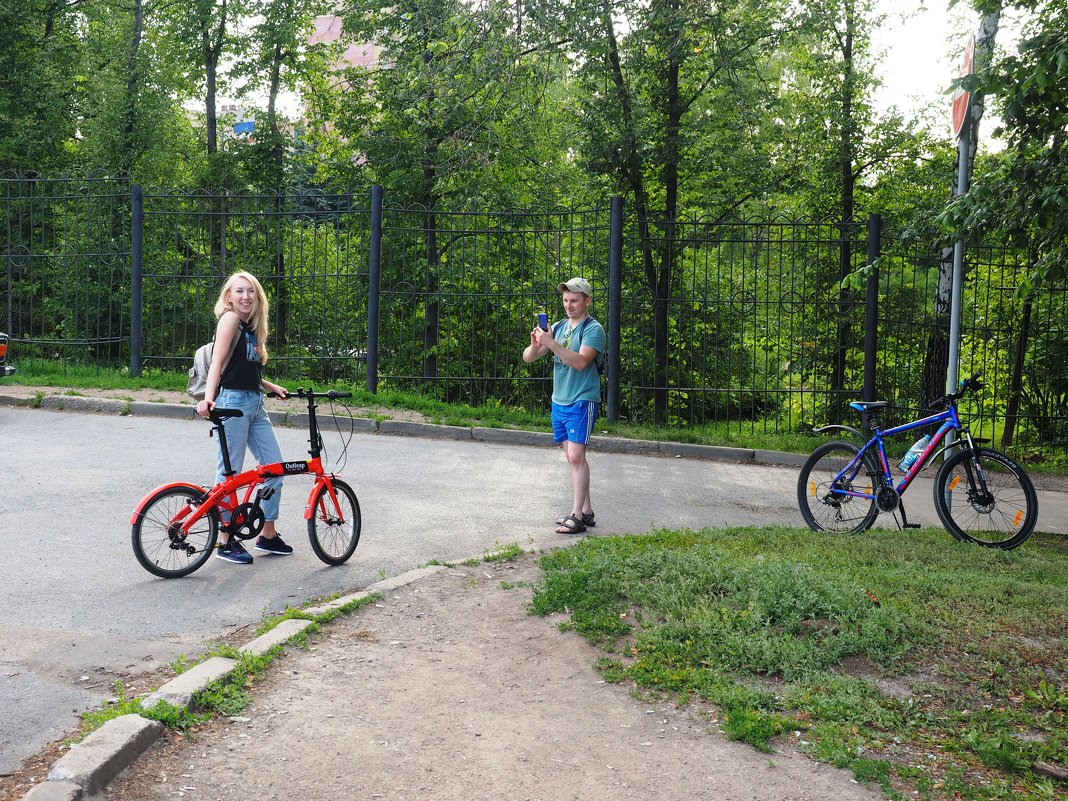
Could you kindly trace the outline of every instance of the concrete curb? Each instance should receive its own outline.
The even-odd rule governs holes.
[[[45,782],[38,784],[22,797],[24,801],[86,801],[104,789],[113,779],[153,745],[164,732],[164,725],[136,714],[129,714],[108,721],[54,763]],[[190,707],[194,694],[230,674],[239,662],[232,659],[212,657],[166,683],[141,701],[142,708],[151,709],[161,700],[181,707]],[[446,564],[417,569],[373,583],[363,590],[302,611],[313,617],[318,617],[354,601],[402,587],[446,569]],[[317,620],[290,618],[240,647],[239,651],[260,656],[276,646],[282,646],[315,624]]]
[[[55,763],[48,775],[48,782],[33,790],[37,790],[51,782],[75,784],[85,794],[91,795],[100,791],[116,776],[155,742],[163,731],[163,726],[159,722],[145,719],[139,715],[129,714],[110,720],[94,732]]]
[[[441,439],[468,440],[472,439],[472,429],[466,427],[429,424],[411,421],[382,420],[378,426],[379,433],[390,435],[401,435],[427,437]]]
[[[130,402],[114,399],[81,396],[49,395],[41,399],[39,408],[49,410],[94,413],[106,413],[119,415],[128,414],[131,404]]]
[[[212,682],[227,677],[237,664],[236,660],[220,657],[212,657],[174,678],[146,697],[141,702],[141,707],[146,710],[152,709],[161,701],[177,707],[187,707],[191,705],[194,694],[204,689]]]
[[[319,416],[320,424],[333,426],[336,419],[345,431],[351,426],[354,431],[392,436],[404,436],[539,447],[556,447],[550,432],[440,425],[412,421],[338,418],[325,414]],[[775,465],[801,466],[808,455],[772,451],[602,436],[593,436],[590,447],[597,452]],[[196,416],[192,406],[168,403],[131,402],[82,396],[51,395],[43,397],[38,404],[36,400],[0,394],[0,406],[36,406],[43,410],[160,417],[175,419],[191,419]],[[270,416],[274,424],[298,428],[307,426],[307,413],[271,411]]]

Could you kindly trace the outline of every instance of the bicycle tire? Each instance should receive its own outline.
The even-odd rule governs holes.
[[[846,495],[832,495],[830,489],[836,475],[848,465],[861,450],[853,444],[843,441],[832,441],[817,447],[803,465],[798,480],[797,495],[800,511],[806,523],[812,530],[851,534],[866,531],[872,526],[879,513],[875,500]],[[866,481],[865,492],[872,492],[878,472],[870,453],[865,453],[851,477],[839,482],[840,488],[853,489],[858,476]]]
[[[341,510],[336,510],[329,494],[327,485],[323,484],[315,491],[311,503],[311,514],[307,521],[309,538],[312,549],[318,558],[329,565],[337,566],[347,561],[355,551],[359,543],[362,521],[358,500],[352,488],[344,481],[334,478],[332,482]],[[341,512],[341,519],[337,518],[336,511]]]
[[[134,554],[141,565],[152,574],[164,578],[179,578],[190,574],[202,566],[213,553],[218,534],[218,517],[215,509],[210,509],[185,536],[180,538],[174,519],[186,507],[203,494],[203,489],[191,486],[174,486],[160,490],[147,501],[132,526],[131,537]]]
[[[956,539],[1005,550],[1015,549],[1033,533],[1038,517],[1037,493],[1027,473],[1009,457],[999,452],[983,448],[977,449],[977,463],[972,461],[973,452],[965,447],[944,462],[936,475],[934,486],[934,498],[936,510],[944,526]],[[988,496],[984,498],[968,472],[969,462],[974,470],[977,465],[985,478]]]

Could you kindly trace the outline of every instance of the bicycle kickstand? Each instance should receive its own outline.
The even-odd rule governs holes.
[[[909,523],[903,502],[899,500],[898,509],[901,515],[901,519],[899,529],[911,529],[909,528],[917,529],[921,528],[921,525],[916,523]]]

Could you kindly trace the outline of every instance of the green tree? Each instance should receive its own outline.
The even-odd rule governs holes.
[[[1065,260],[1068,256],[1068,102],[1068,4],[1063,0],[1029,0],[1010,5],[1029,14],[1017,51],[977,62],[975,74],[961,83],[980,98],[987,98],[1000,118],[994,129],[1006,142],[1005,149],[978,161],[969,192],[955,199],[940,218],[947,231],[970,242],[1002,238],[1028,256],[1029,270],[1017,286],[1016,297],[1023,307],[1015,311],[1021,320],[1010,388],[1004,444],[1013,436],[1013,424],[1019,402],[1038,418],[1055,421],[1068,415],[1068,373],[1059,348],[1032,349],[1029,340],[1033,308],[1045,309],[1039,319],[1064,319],[1067,312],[1060,294],[1045,291],[1064,282],[1066,275]],[[1055,440],[1065,432],[1055,424],[1039,426],[1040,437]],[[1003,6],[998,2],[977,3],[979,10],[996,19]]]
[[[134,181],[153,183],[185,183],[190,179],[197,157],[194,132],[180,102],[186,95],[186,83],[176,69],[171,44],[159,28],[159,3],[142,0],[98,0],[84,7],[80,79],[78,83],[79,134],[77,158],[86,169],[129,174]]]
[[[439,233],[437,212],[447,206],[455,210],[496,207],[526,198],[516,187],[528,186],[539,165],[530,162],[546,151],[526,151],[524,137],[536,128],[530,117],[537,114],[546,85],[545,63],[539,50],[522,45],[522,17],[511,2],[492,0],[473,5],[459,0],[406,0],[386,6],[374,0],[350,0],[345,11],[345,31],[352,41],[373,42],[378,54],[374,65],[349,69],[344,86],[336,93],[337,131],[350,146],[349,157],[368,178],[389,188],[391,202],[425,208],[422,224],[421,285],[426,298],[422,311],[424,381],[435,382],[438,373],[439,311],[438,295],[443,258],[451,242]],[[549,163],[560,164],[560,156],[552,155]]]
[[[787,3],[738,1],[715,4],[669,0],[634,1],[580,0],[566,6],[544,0],[532,4],[546,39],[566,40],[582,94],[580,116],[583,134],[579,144],[589,173],[607,175],[613,189],[624,194],[635,217],[641,249],[640,281],[651,293],[654,311],[654,418],[665,424],[670,394],[669,345],[671,334],[670,298],[677,282],[674,270],[680,251],[676,226],[683,210],[704,210],[722,216],[754,198],[771,171],[767,153],[773,93],[764,83],[768,60],[780,38]]]
[[[206,180],[215,185],[228,185],[235,180],[231,160],[224,158],[219,150],[217,96],[221,85],[225,85],[226,74],[222,71],[224,59],[244,50],[243,36],[236,28],[235,21],[243,19],[247,12],[245,0],[192,0],[186,3],[175,3],[161,6],[160,10],[165,16],[164,28],[174,47],[176,67],[187,76],[191,94],[198,93],[203,97],[205,146],[207,158],[207,171]]]
[[[1006,148],[984,163],[975,175],[969,193],[956,199],[943,216],[943,222],[955,233],[974,237],[994,231],[1008,236],[1017,246],[1034,249],[1036,256],[1029,277],[1020,287],[1021,296],[1037,284],[1063,279],[1068,261],[1068,63],[1068,4],[1063,0],[1037,0],[1011,5],[1031,13],[1017,51],[996,59],[964,81],[966,88],[989,99],[1002,120],[994,125],[995,133],[1005,139]]]
[[[900,168],[913,177],[918,173],[910,167],[925,156],[931,143],[924,131],[892,109],[879,114],[872,105],[879,54],[873,51],[872,34],[885,22],[869,0],[818,0],[805,4],[784,54],[784,112],[790,121],[792,160],[798,164],[797,179],[783,200],[795,209],[835,223],[840,231],[836,263],[821,264],[811,280],[829,294],[837,294],[837,308],[825,307],[832,346],[828,352],[829,387],[842,401],[828,412],[836,419],[842,414],[849,377],[848,353],[861,332],[853,329],[857,318],[846,311],[858,302],[856,288],[842,282],[864,264],[864,251],[853,244],[864,235],[865,212],[887,212],[885,207],[870,202],[879,188],[881,201],[902,190],[902,180],[895,175]],[[901,204],[895,201],[892,209],[901,212]]]
[[[78,16],[82,0],[0,0],[0,90],[0,170],[45,172],[64,169],[71,165],[70,148],[76,133],[76,93],[80,47],[78,32]]]
[[[293,125],[279,110],[279,101],[283,92],[293,92],[309,84],[311,76],[329,68],[328,47],[307,44],[316,15],[323,13],[325,4],[320,0],[250,0],[248,11],[252,24],[242,53],[230,73],[231,80],[244,83],[239,95],[245,98],[265,97],[266,101],[262,117],[256,121],[255,144],[245,156],[247,170],[251,180],[259,186],[275,189],[286,184],[289,171],[287,161],[294,132]]]

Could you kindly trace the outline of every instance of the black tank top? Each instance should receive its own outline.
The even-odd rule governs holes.
[[[264,365],[260,364],[258,343],[248,324],[240,321],[238,332],[239,341],[222,373],[220,381],[221,387],[226,389],[260,391]]]

